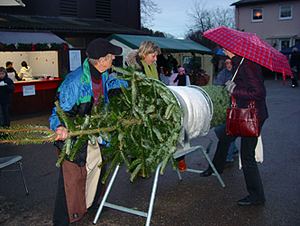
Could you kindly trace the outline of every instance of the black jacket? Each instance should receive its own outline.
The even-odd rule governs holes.
[[[22,80],[18,75],[13,67],[9,67],[7,68],[6,69],[7,73],[14,72],[15,76],[15,79],[18,81],[22,81]]]
[[[5,76],[3,79],[0,79],[1,84],[2,82],[7,83],[4,86],[0,85],[0,104],[2,105],[11,104],[12,100],[11,93],[13,93],[15,90],[13,82],[9,77],[8,79],[7,72]]]

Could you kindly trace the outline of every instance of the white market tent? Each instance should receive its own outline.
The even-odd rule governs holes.
[[[21,1],[23,0],[0,0],[0,6],[20,6],[25,7],[25,4]]]

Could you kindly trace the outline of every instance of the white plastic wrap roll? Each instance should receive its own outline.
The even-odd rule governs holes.
[[[189,139],[195,138],[198,136],[205,136],[208,132],[210,128],[210,123],[212,118],[213,112],[213,107],[210,98],[204,90],[199,87],[193,86],[167,86],[173,93],[175,95],[184,111],[185,115],[183,121],[183,126],[189,137]],[[180,142],[183,140],[183,135],[181,134]]]

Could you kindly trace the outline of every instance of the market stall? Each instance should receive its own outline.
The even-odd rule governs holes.
[[[57,36],[49,32],[33,32],[1,31],[0,50],[0,65],[6,67],[6,62],[11,62],[14,69],[17,73],[21,74],[22,62],[25,61],[32,71],[27,81],[23,77],[23,81],[14,80],[15,91],[12,95],[11,115],[17,115],[53,109],[54,103],[54,98],[61,79],[69,72],[68,54],[70,50],[68,49],[73,47]],[[80,62],[72,60],[72,66],[76,67]],[[77,53],[75,56],[80,60]],[[72,57],[75,58],[73,53]]]
[[[51,109],[54,107],[54,98],[58,87],[60,83],[60,78],[50,78],[48,79],[44,79],[28,81],[20,81],[14,83],[15,91],[12,95],[11,115],[17,115],[35,112]]]

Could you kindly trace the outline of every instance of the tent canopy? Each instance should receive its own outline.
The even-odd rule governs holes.
[[[297,44],[291,47],[285,49],[281,51],[279,51],[283,54],[292,54],[293,47],[294,49],[295,47],[299,50],[296,52],[300,52],[300,43],[298,44]]]
[[[142,41],[152,41],[156,43],[160,48],[163,52],[189,52],[206,53],[210,53],[211,51],[209,48],[205,47],[198,43],[191,40],[175,39],[159,37],[148,36],[136,35],[129,35],[113,34],[106,39],[110,40],[114,39],[116,40],[123,43],[133,49],[138,49]]]
[[[25,4],[21,1],[23,0],[1,0],[0,2],[0,6],[20,6],[25,7]]]
[[[32,43],[34,44],[39,43],[66,43],[66,41],[65,41],[54,34],[50,32],[25,32],[10,31],[12,32],[4,31],[0,31],[1,40],[0,41],[1,43],[6,44],[27,43],[25,44]]]

